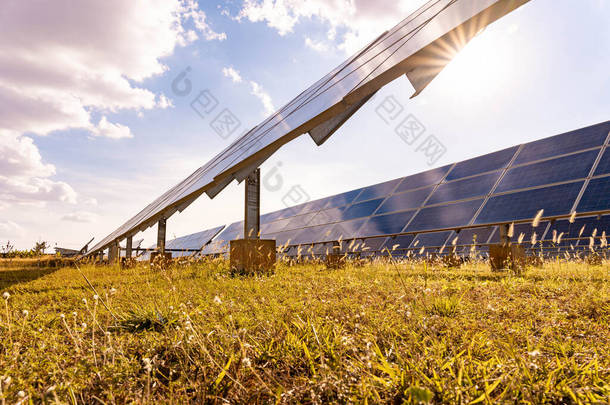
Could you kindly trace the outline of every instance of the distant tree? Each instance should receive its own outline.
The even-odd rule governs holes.
[[[36,242],[36,243],[33,249],[35,255],[39,256],[44,254],[46,249],[49,247],[48,243],[43,241],[39,242]]]
[[[14,249],[14,245],[12,245],[10,241],[7,241],[6,245],[0,245],[0,255],[3,257],[9,257],[13,251]]]

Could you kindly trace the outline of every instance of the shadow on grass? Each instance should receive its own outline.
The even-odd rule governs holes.
[[[55,272],[60,268],[42,268],[34,267],[32,268],[9,269],[5,270],[0,268],[0,291],[8,288],[16,284],[32,281]]]

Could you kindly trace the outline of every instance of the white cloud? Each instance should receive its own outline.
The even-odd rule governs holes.
[[[55,173],[55,166],[44,162],[31,137],[23,134],[47,135],[52,132],[75,128],[87,130],[94,136],[121,139],[134,137],[129,127],[108,120],[107,115],[126,110],[137,111],[172,107],[172,102],[162,94],[156,94],[141,85],[143,80],[162,74],[169,68],[161,61],[172,54],[177,47],[186,45],[200,38],[207,40],[225,40],[227,35],[213,31],[195,0],[91,0],[85,1],[57,0],[50,2],[43,0],[3,0],[0,17],[0,107],[0,206],[5,208],[11,204],[43,204],[49,201],[76,203],[77,194],[67,183],[50,179]],[[96,124],[92,120],[93,114],[101,118]]]
[[[297,23],[303,19],[316,19],[330,26],[327,36],[328,40],[334,41],[339,27],[344,33],[337,48],[351,54],[406,17],[419,6],[423,4],[426,0],[380,0],[376,1],[364,0],[245,0],[236,19],[241,20],[246,19],[252,22],[265,22],[268,26],[277,30],[282,36],[292,32]]]
[[[273,104],[271,96],[265,91],[261,85],[254,81],[250,81],[251,90],[251,94],[258,98],[261,102],[265,110],[264,111],[265,116],[269,115],[275,112],[276,110]]]
[[[79,211],[64,215],[61,219],[65,221],[80,223],[91,223],[96,222],[98,216],[94,213],[89,212],[85,211]]]
[[[0,202],[5,207],[13,203],[38,204],[50,201],[55,201],[71,203],[76,203],[77,193],[67,184],[49,179],[56,171],[54,166],[43,162],[40,154],[32,139],[25,136],[21,136],[14,132],[4,130],[0,130]]]
[[[24,234],[24,229],[18,224],[12,221],[8,220],[3,220],[5,221],[0,221],[0,240],[4,241],[13,238],[13,239],[20,236]]]
[[[243,80],[239,72],[232,67],[224,67],[222,71],[224,76],[229,78],[235,83],[241,83]]]
[[[321,41],[316,41],[306,36],[305,41],[305,45],[309,48],[315,51],[320,52],[325,52],[329,50],[329,45]]]
[[[260,100],[264,108],[264,115],[267,116],[275,112],[276,110],[273,104],[272,98],[264,89],[260,84],[254,81],[248,81],[250,88],[250,94],[254,96]],[[231,79],[233,83],[242,83],[244,80],[241,75],[239,71],[238,71],[232,67],[225,67],[222,71],[224,76]]]
[[[115,124],[108,122],[107,117],[103,116],[97,126],[93,132],[94,135],[114,139],[133,138],[130,128],[120,124]]]

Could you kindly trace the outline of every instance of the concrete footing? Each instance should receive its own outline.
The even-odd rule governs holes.
[[[240,240],[235,240],[230,242],[230,263],[231,271],[236,274],[245,275],[264,274],[273,272],[276,262],[276,240],[246,239]]]
[[[519,272],[525,269],[526,261],[525,251],[523,247],[518,245],[497,244],[499,245],[491,245],[489,248],[490,264],[493,271],[499,271],[505,269],[510,269]]]

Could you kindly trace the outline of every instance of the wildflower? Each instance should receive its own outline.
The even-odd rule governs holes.
[[[94,300],[97,301],[99,300],[99,297],[96,293],[93,297]]]
[[[251,360],[247,357],[246,357],[242,359],[242,362],[245,367],[251,367]]]
[[[85,305],[87,305],[87,301],[86,298],[83,298],[82,301]]]
[[[213,302],[214,300],[214,303],[219,305],[223,303],[222,302],[219,296],[215,296]]]
[[[81,325],[82,329],[86,329],[87,328],[87,324],[83,322]]]
[[[10,294],[8,292],[4,292],[3,294],[3,298],[6,300],[8,300],[10,298]]]
[[[152,370],[152,363],[151,359],[147,358],[143,358],[143,360],[142,360],[144,364],[144,368],[149,374]]]
[[[113,295],[117,292],[116,288],[112,287],[114,288],[112,288],[109,290],[110,294],[111,295]]]
[[[26,394],[24,391],[19,391],[17,394],[19,398],[25,398]]]
[[[63,314],[60,314],[60,318],[63,319],[65,319],[65,314],[61,313]]]
[[[7,386],[12,382],[12,378],[10,376],[6,376],[8,377],[5,377],[3,382],[5,386]]]
[[[22,312],[23,316],[26,317],[29,315],[29,311],[24,309]]]
[[[528,352],[529,355],[533,357],[536,357],[540,355],[541,354],[539,350],[535,349],[537,350],[534,350],[530,352]]]

